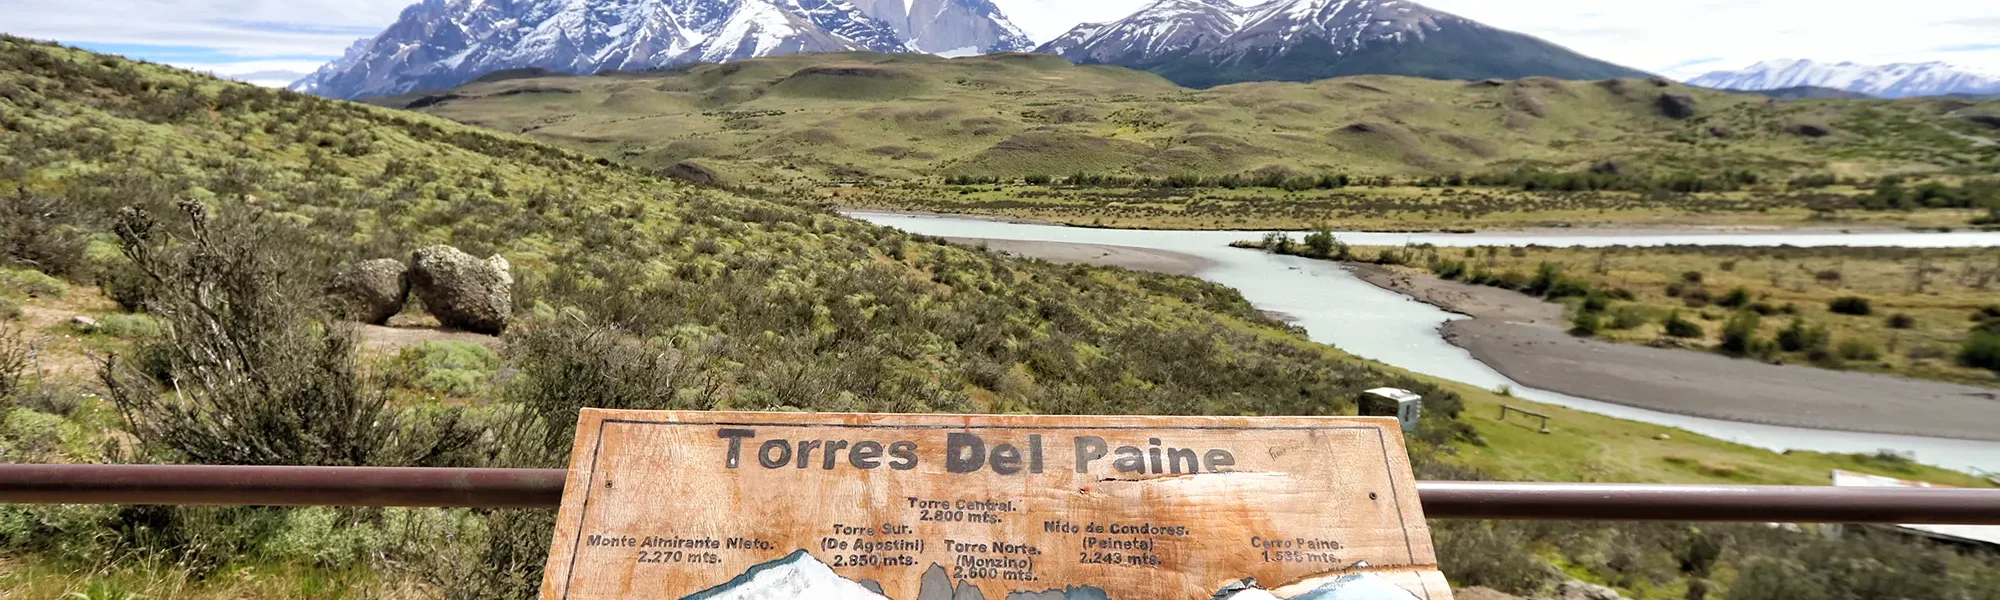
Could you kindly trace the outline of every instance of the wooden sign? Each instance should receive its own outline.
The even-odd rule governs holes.
[[[791,600],[1128,600],[1452,598],[1437,564],[1395,418],[1097,417],[583,411],[542,591],[543,600]]]

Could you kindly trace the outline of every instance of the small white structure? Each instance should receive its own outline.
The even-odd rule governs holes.
[[[1408,390],[1392,388],[1377,388],[1365,391],[1357,403],[1360,416],[1376,416],[1397,417],[1404,432],[1416,431],[1421,414],[1422,397]]]
[[[2000,526],[1899,524],[1891,527],[1899,531],[1942,541],[1971,545],[2000,546]],[[1881,476],[1837,470],[1831,472],[1834,487],[1914,487],[1918,488],[1951,487],[1922,482],[1903,480]]]

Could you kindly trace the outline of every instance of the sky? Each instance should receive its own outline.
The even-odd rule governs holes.
[[[1989,73],[2000,73],[2000,10],[1993,0],[1910,0],[1892,5],[1835,0],[1428,0],[1421,3],[1493,26],[1538,36],[1594,57],[1677,78],[1687,78],[1712,70],[1741,68],[1762,60],[1792,58],[1865,63],[1941,61]],[[266,85],[284,85],[338,56],[354,41],[385,29],[412,0],[0,0],[0,32],[69,44],[204,71]],[[1152,0],[994,0],[1031,38],[1045,42],[1080,22],[1116,20]]]

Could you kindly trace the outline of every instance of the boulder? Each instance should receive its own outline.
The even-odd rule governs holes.
[[[1608,587],[1588,583],[1578,580],[1567,580],[1557,586],[1555,596],[1556,600],[1625,600],[1618,592]]]
[[[1805,137],[1816,138],[1824,137],[1832,134],[1833,130],[1829,127],[1825,125],[1816,123],[1798,123],[1792,125],[1787,128],[1788,132]]]
[[[327,293],[334,303],[336,312],[341,318],[376,325],[383,325],[405,307],[411,286],[408,277],[408,266],[398,259],[376,259],[353,264],[336,275],[327,287]]]
[[[446,327],[495,336],[503,331],[511,315],[512,276],[510,264],[503,258],[496,255],[483,261],[450,246],[438,245],[418,250],[413,254],[409,278],[412,290],[423,303],[427,311]]]
[[[1656,102],[1659,109],[1665,116],[1675,119],[1687,119],[1696,115],[1696,102],[1691,95],[1676,93],[1662,93]]]
[[[95,331],[100,325],[98,321],[93,318],[86,316],[73,316],[69,323],[72,328],[83,333],[89,333]]]

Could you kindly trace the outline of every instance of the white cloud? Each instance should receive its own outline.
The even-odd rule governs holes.
[[[1891,5],[1840,0],[1703,0],[1676,2],[1624,0],[1429,0],[1424,4],[1498,27],[1528,33],[1605,60],[1680,77],[1777,58],[1875,63],[1937,60],[2000,73],[2000,19],[1991,0],[1919,0]],[[139,57],[230,73],[311,71],[297,63],[331,60],[358,38],[389,25],[412,0],[0,0],[0,32],[79,44],[115,44],[197,48],[203,51]],[[1059,35],[1079,22],[1116,20],[1152,0],[994,0],[1032,37],[1042,42]],[[272,60],[290,61],[292,66],[266,68],[237,66]]]

